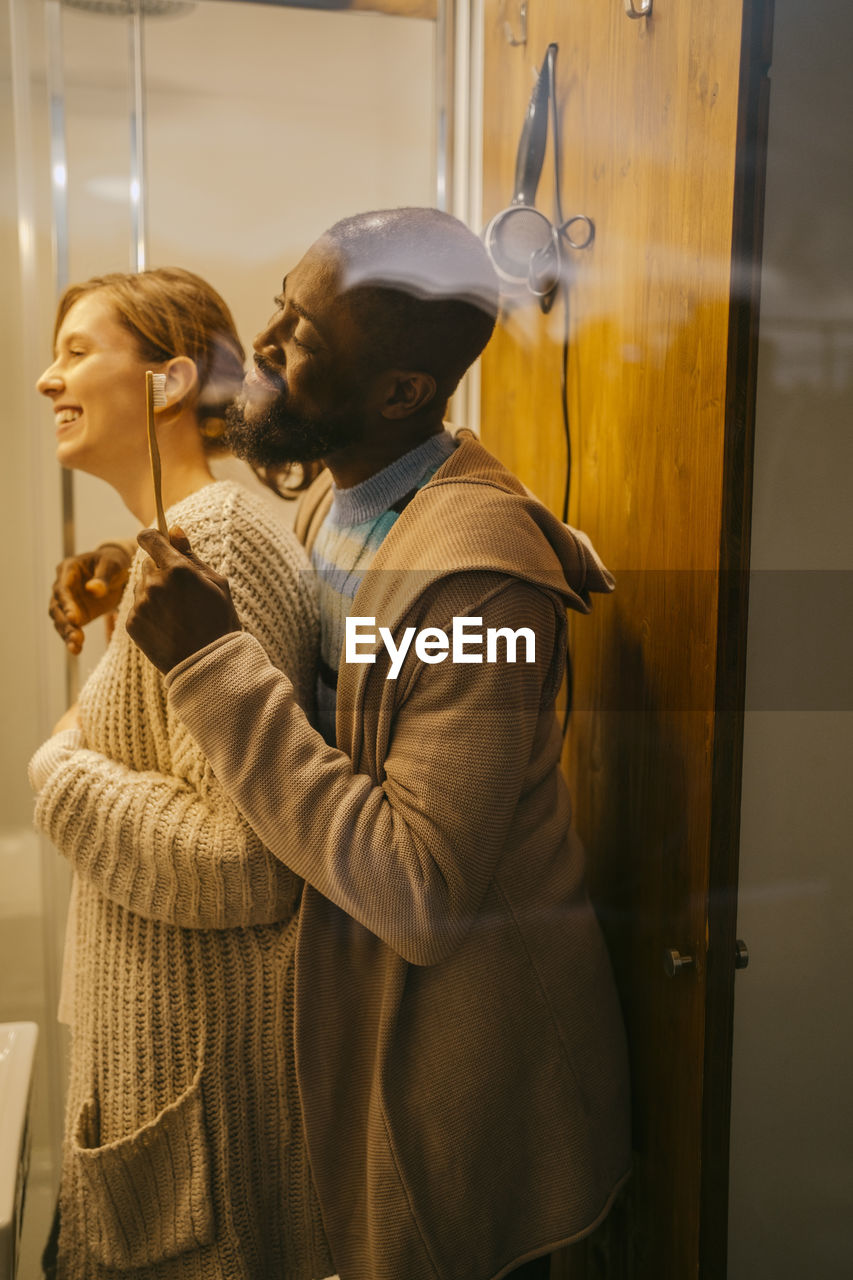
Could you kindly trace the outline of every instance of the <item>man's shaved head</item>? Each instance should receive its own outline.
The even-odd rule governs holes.
[[[293,463],[302,463],[306,478],[317,459],[326,459],[344,488],[440,430],[447,401],[462,375],[484,348],[494,328],[498,306],[498,281],[481,242],[460,220],[430,208],[403,208],[362,214],[339,221],[317,240],[284,279],[273,316],[254,340],[254,367],[245,378],[242,397],[229,414],[229,442],[235,453],[259,467],[273,480]]]
[[[340,291],[363,335],[365,358],[373,369],[394,368],[417,370],[431,374],[436,381],[439,399],[446,401],[463,374],[485,347],[493,331],[498,311],[498,281],[482,243],[460,220],[432,208],[401,208],[363,213],[337,222],[321,239],[333,249],[340,263]]]

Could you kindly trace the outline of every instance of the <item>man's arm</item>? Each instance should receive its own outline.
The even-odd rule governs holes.
[[[440,962],[461,943],[476,917],[496,865],[504,849],[527,772],[543,702],[550,709],[559,624],[553,600],[535,588],[511,580],[474,608],[462,574],[441,586],[442,627],[465,613],[482,617],[482,628],[531,626],[536,636],[536,663],[426,664],[404,667],[399,680],[404,697],[392,724],[381,786],[356,770],[345,752],[328,747],[298,708],[289,679],[276,670],[250,635],[226,635],[173,670],[166,679],[171,705],[195,738],[223,786],[264,843],[285,864],[413,964]]]

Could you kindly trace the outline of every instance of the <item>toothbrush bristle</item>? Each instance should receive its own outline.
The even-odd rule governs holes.
[[[153,387],[153,403],[155,408],[161,408],[166,406],[166,393],[165,389],[166,383],[166,374],[152,373]]]

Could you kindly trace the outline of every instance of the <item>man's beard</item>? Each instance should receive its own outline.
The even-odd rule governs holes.
[[[285,388],[262,408],[256,407],[250,416],[246,416],[242,398],[229,406],[226,413],[227,431],[224,440],[234,455],[256,466],[272,470],[280,470],[291,464],[309,462],[324,458],[357,441],[362,435],[362,425],[357,408],[351,405],[316,415],[298,414],[288,407],[287,392]]]

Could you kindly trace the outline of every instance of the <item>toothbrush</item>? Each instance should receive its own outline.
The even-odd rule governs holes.
[[[155,408],[163,408],[166,404],[165,384],[166,378],[164,374],[158,374],[148,370],[146,374],[146,401],[148,442],[157,518],[157,528],[168,539],[168,530],[162,500],[162,486],[160,457],[156,434],[154,412]]]

